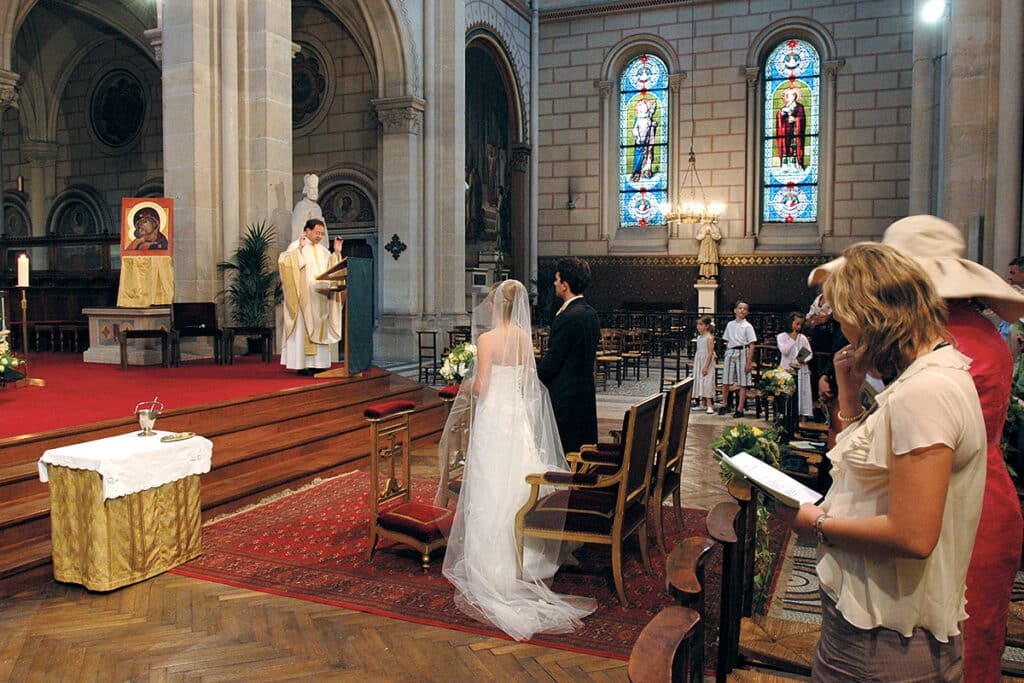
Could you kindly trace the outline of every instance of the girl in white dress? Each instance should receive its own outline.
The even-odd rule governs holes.
[[[705,316],[698,319],[697,324],[698,337],[694,359],[694,383],[693,394],[694,398],[700,400],[707,414],[714,414],[715,380],[715,340],[713,334],[713,319],[709,316]]]
[[[811,390],[809,363],[812,351],[807,337],[801,333],[804,320],[803,314],[798,312],[789,313],[789,320],[790,330],[777,334],[777,343],[781,356],[780,366],[795,374],[796,379],[798,411],[801,416],[808,417],[813,417],[813,402]]]
[[[517,640],[525,640],[540,632],[567,632],[576,629],[582,618],[596,609],[595,599],[555,594],[543,583],[553,577],[563,560],[563,549],[558,542],[525,541],[522,578],[517,578],[515,516],[530,495],[525,475],[555,470],[568,471],[548,394],[537,378],[530,328],[529,302],[524,285],[516,280],[502,281],[474,313],[474,333],[478,353],[470,376],[464,379],[441,440],[439,458],[447,458],[448,444],[460,416],[469,415],[471,427],[461,490],[443,565],[443,575],[456,587],[455,601],[460,610],[476,619],[490,623]]]

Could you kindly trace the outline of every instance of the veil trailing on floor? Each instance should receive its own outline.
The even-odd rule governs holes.
[[[473,338],[478,351],[471,374],[463,379],[438,448],[442,466],[460,437],[459,430],[468,428],[469,437],[458,505],[444,560],[443,573],[455,586],[457,607],[470,616],[493,624],[518,640],[528,639],[536,632],[571,632],[597,605],[593,599],[555,594],[543,583],[554,575],[566,554],[559,543],[528,540],[524,550],[522,578],[517,578],[518,563],[515,546],[515,516],[530,495],[525,475],[567,468],[547,391],[537,378],[530,324],[529,302],[525,287],[516,280],[501,282],[473,313]]]

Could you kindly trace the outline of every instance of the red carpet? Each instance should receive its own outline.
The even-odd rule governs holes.
[[[298,376],[292,371],[286,371],[276,357],[273,363],[262,363],[258,356],[237,357],[234,365],[215,365],[211,359],[185,363],[180,367],[167,369],[157,366],[132,366],[123,372],[118,365],[83,363],[79,354],[33,353],[29,358],[29,376],[46,380],[46,387],[15,387],[12,383],[0,390],[0,438],[45,431],[132,415],[136,404],[158,395],[166,410],[265,393],[327,381]]]
[[[366,561],[368,475],[355,472],[203,527],[203,556],[171,571],[179,574],[246,588],[343,607],[413,622],[500,637],[504,634],[459,612],[453,602],[453,588],[441,574],[441,558],[437,555],[427,575],[421,572],[417,553],[397,546],[380,545],[372,561]],[[664,556],[652,550],[655,576],[645,577],[635,544],[625,553],[624,580],[633,609],[623,610],[612,587],[608,548],[587,547],[577,553],[582,568],[562,571],[555,578],[553,589],[558,592],[596,597],[599,610],[585,619],[583,627],[573,634],[539,634],[532,643],[626,660],[640,631],[656,613],[671,602],[663,585]],[[703,532],[704,510],[685,509],[685,529],[680,529],[673,514],[666,514],[666,533],[670,547],[683,537]],[[707,569],[708,608],[717,614],[721,555],[717,551]],[[416,482],[423,501],[433,495],[432,483],[424,480]],[[717,615],[707,635],[709,646],[717,635]],[[786,534],[776,533],[774,541],[778,557]]]

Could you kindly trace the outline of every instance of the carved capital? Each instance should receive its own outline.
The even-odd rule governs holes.
[[[611,94],[614,83],[613,81],[608,81],[594,80],[594,86],[598,93],[601,100],[606,100]]]
[[[409,97],[387,98],[371,100],[379,124],[384,134],[401,133],[419,135],[422,127],[422,117],[425,106],[425,101],[417,97],[407,96]]]
[[[682,87],[688,76],[687,72],[682,72],[669,75],[669,88],[671,93],[678,94]]]
[[[159,65],[162,61],[162,28],[154,28],[150,29],[146,29],[143,33],[144,37],[149,41],[153,51],[155,59]]]
[[[749,89],[754,90],[757,86],[761,71],[759,67],[753,66],[755,67],[740,67],[740,74],[746,79],[748,88]]]
[[[21,144],[21,149],[27,160],[30,164],[44,166],[56,160],[58,152],[58,146],[56,142],[38,141],[28,141]]]
[[[18,106],[20,77],[17,73],[10,71],[0,69],[0,112],[4,111],[9,108]]]
[[[526,173],[529,169],[530,159],[532,152],[531,146],[525,144],[518,143],[511,145],[511,157],[510,164],[512,172]]]
[[[835,60],[825,61],[821,63],[822,71],[830,81],[834,81],[839,71],[845,64],[845,58],[841,58]]]

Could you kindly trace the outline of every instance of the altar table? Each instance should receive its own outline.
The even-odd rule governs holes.
[[[210,470],[213,443],[199,435],[176,442],[161,442],[160,438],[172,432],[157,431],[157,436],[139,437],[136,432],[47,450],[38,463],[40,479],[50,486],[52,550],[55,580],[80,584],[95,591],[108,591],[150,578],[201,554],[201,515],[199,475]]]

